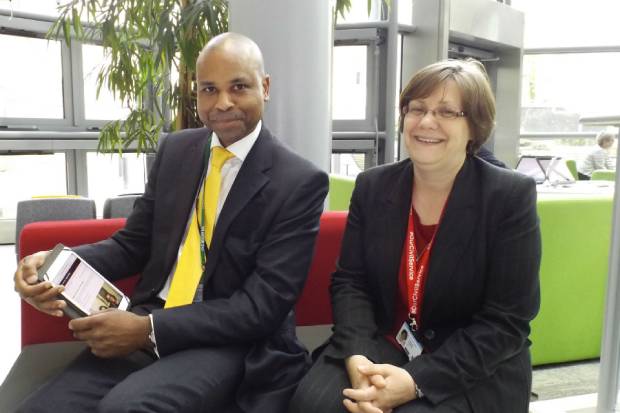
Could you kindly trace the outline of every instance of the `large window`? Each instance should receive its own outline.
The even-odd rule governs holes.
[[[54,16],[58,16],[58,5],[67,4],[70,0],[0,0],[0,8],[16,11],[42,15]]]
[[[93,45],[82,45],[82,51],[84,86],[84,100],[85,118],[97,120],[124,119],[128,116],[129,110],[125,105],[106,88],[102,87],[97,96],[97,78],[103,64],[109,63],[109,57],[105,55],[102,47]]]
[[[2,195],[0,199],[0,220],[15,219],[17,202],[21,200],[29,199],[34,196],[58,196],[67,194],[65,163],[65,154],[61,153],[34,155],[0,155],[0,188],[2,188]]]
[[[117,154],[104,154],[93,152],[87,152],[87,159],[88,183],[88,197],[95,200],[97,207],[97,215],[102,216],[104,203],[107,198],[119,195],[133,193],[143,193],[144,189],[146,173],[145,156],[141,155],[138,156],[134,153],[124,153],[121,157]]]
[[[526,48],[557,47],[620,45],[620,32],[617,28],[620,14],[620,0],[600,0],[578,1],[554,0],[512,0],[512,6],[525,12],[525,37],[524,42]]]
[[[620,3],[616,0],[594,0],[588,3],[553,0],[513,0],[511,5],[525,12],[525,46],[522,76],[522,97],[520,154],[560,156],[580,162],[596,147],[595,136],[604,126],[586,126],[579,120],[584,117],[617,115],[620,96],[620,78],[617,74],[620,63],[620,31],[609,29],[617,25],[617,17],[620,13]],[[557,16],[551,23],[550,16]]]
[[[0,118],[28,118],[51,119],[63,119],[64,115],[63,104],[63,86],[60,42],[37,38],[0,34],[0,48],[4,57],[0,69]]]
[[[369,166],[366,165],[366,156],[362,153],[332,153],[331,158],[331,173],[344,176],[355,177]]]
[[[102,46],[84,44],[74,40],[69,48],[64,40],[47,40],[45,37],[53,22],[54,17],[42,17],[32,18],[22,15],[11,17],[9,10],[0,10],[0,47],[6,58],[0,66],[0,125],[2,129],[56,131],[84,131],[96,127],[102,127],[106,121],[121,119],[125,119],[129,113],[126,102],[122,102],[104,86],[97,92],[97,79],[102,65],[109,61],[109,57],[104,55]]]
[[[620,52],[616,53],[591,53],[526,55],[523,60],[522,109],[521,130],[525,132],[570,132],[583,130],[579,122],[580,117],[613,115],[618,113],[620,94],[620,77],[618,73],[620,66]]]
[[[366,97],[367,87],[367,62],[368,46],[339,46],[334,48],[333,55],[332,119],[365,119],[367,110],[367,101]]]

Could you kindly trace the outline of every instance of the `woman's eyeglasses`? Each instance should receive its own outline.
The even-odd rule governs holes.
[[[455,119],[459,117],[465,117],[466,113],[462,111],[456,111],[449,108],[442,107],[434,110],[424,108],[415,106],[416,107],[404,107],[403,109],[405,116],[410,116],[416,118],[423,118],[426,114],[430,112],[437,119],[450,120]]]

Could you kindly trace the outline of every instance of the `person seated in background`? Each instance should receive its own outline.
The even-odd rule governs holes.
[[[296,338],[293,308],[307,278],[328,184],[328,175],[275,139],[261,121],[270,83],[259,47],[249,38],[236,33],[225,33],[211,39],[200,53],[196,62],[197,112],[206,127],[170,133],[160,144],[144,195],[138,199],[125,227],[103,242],[77,247],[75,252],[112,281],[140,273],[130,311],[109,310],[68,322],[74,336],[89,346],[72,364],[23,402],[19,412],[208,412],[285,413],[295,388],[309,366],[307,352]],[[59,290],[48,283],[36,283],[36,269],[41,266],[47,252],[30,255],[21,261],[14,278],[16,291],[36,309],[58,317],[67,303],[56,298]]]
[[[495,167],[473,155],[489,136],[494,124],[495,105],[487,74],[480,62],[448,60],[430,65],[415,74],[400,96],[401,128],[409,155],[407,159],[361,172],[356,181],[339,259],[330,286],[334,320],[333,335],[317,352],[315,364],[301,382],[291,402],[290,413],[339,412],[372,413],[477,412],[527,413],[531,388],[530,323],[540,309],[539,270],[541,255],[541,241],[536,206],[536,181],[512,170]]]
[[[594,170],[604,169],[611,170],[615,169],[615,165],[609,155],[610,148],[612,147],[616,136],[612,133],[607,131],[602,131],[597,134],[596,140],[599,148],[588,154],[580,166],[578,173],[579,180],[590,180]]]

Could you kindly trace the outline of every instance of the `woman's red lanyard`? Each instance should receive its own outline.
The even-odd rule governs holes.
[[[407,275],[408,307],[408,315],[411,328],[413,331],[417,330],[420,324],[420,316],[424,292],[424,286],[428,272],[428,265],[431,251],[439,225],[438,224],[432,238],[420,253],[416,249],[415,238],[413,208],[413,204],[410,209],[407,236],[407,263],[406,261]],[[441,216],[443,218],[443,210]]]

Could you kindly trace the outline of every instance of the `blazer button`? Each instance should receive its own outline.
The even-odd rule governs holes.
[[[431,329],[426,329],[423,334],[426,339],[429,340],[433,340],[435,337],[435,331]]]

